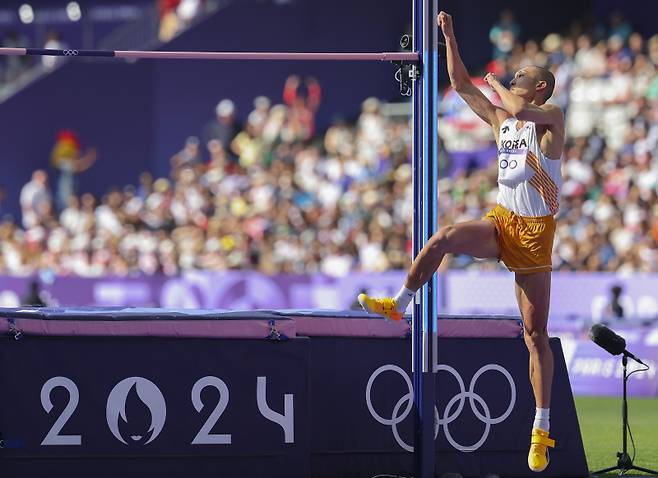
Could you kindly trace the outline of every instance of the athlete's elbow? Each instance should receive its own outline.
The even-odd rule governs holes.
[[[451,87],[458,93],[464,92],[466,88],[468,83],[466,81],[462,80],[451,79]]]
[[[450,77],[451,86],[456,92],[460,93],[468,91],[472,87],[472,83],[470,77],[466,74],[461,74],[458,72],[454,72],[454,74],[451,74]]]

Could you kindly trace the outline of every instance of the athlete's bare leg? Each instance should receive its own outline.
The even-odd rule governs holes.
[[[524,339],[529,352],[529,361],[530,379],[535,397],[536,407],[541,408],[550,408],[550,403],[554,364],[552,352],[550,348],[547,327],[550,298],[551,272],[542,272],[531,274],[516,274],[516,295],[524,326]]]
[[[440,265],[445,255],[449,253],[458,254],[465,254],[480,258],[498,258],[500,253],[497,238],[497,232],[494,224],[490,219],[479,220],[466,222],[440,228],[430,239],[415,259],[408,274],[405,285],[408,289],[416,291],[431,278]]]
[[[549,437],[551,392],[554,369],[554,361],[549,342],[547,327],[550,297],[551,275],[550,271],[530,274],[516,274],[516,296],[523,320],[525,342],[529,352],[529,372],[537,409],[531,435],[531,442],[528,457],[528,467],[535,472],[541,472],[549,465],[549,456],[548,447],[555,447],[555,442]]]
[[[404,286],[397,297],[372,298],[363,293],[358,296],[358,300],[366,311],[380,315],[393,320],[400,320],[406,308],[416,291],[429,280],[439,267],[445,255],[449,253],[466,254],[481,258],[496,258],[500,255],[496,228],[492,220],[485,219],[460,223],[455,225],[442,227],[433,235],[414,260],[409,272]]]

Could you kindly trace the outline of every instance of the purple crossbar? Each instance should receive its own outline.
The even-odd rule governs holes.
[[[226,60],[266,60],[313,61],[398,61],[419,62],[419,54],[411,52],[273,52],[209,52],[187,51],[123,51],[101,50],[53,49],[9,48],[0,48],[0,56],[53,56],[76,57],[110,57],[136,59],[163,59]]]

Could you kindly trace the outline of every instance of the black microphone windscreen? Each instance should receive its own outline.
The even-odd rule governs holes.
[[[618,355],[624,352],[626,348],[626,343],[624,338],[618,335],[602,324],[595,324],[590,330],[589,335],[592,341],[613,355]]]

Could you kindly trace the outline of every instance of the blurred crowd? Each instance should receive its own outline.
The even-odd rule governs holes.
[[[377,271],[408,266],[412,198],[409,120],[389,121],[381,114],[379,101],[373,98],[366,100],[356,124],[336,123],[321,136],[315,131],[315,113],[321,102],[321,87],[313,78],[302,79],[292,76],[285,83],[281,104],[261,96],[254,99],[253,108],[243,125],[237,123],[235,105],[227,98],[216,104],[215,116],[197,136],[187,138],[181,150],[172,157],[170,178],[153,178],[147,173],[142,174],[137,185],[111,191],[99,200],[88,194],[70,195],[67,206],[57,211],[46,170],[36,171],[21,193],[22,228],[9,222],[0,225],[1,269],[4,273],[25,274],[45,269],[58,273],[87,276],[166,273],[173,274],[192,269],[255,269],[269,273],[296,273],[319,272],[342,276],[357,268]]]
[[[21,195],[22,224],[0,224],[0,272],[26,275],[44,269],[63,275],[175,274],[187,270],[253,269],[268,273],[323,273],[340,276],[355,270],[376,272],[409,267],[413,194],[411,180],[411,130],[409,118],[386,116],[378,99],[367,98],[356,121],[335,123],[323,134],[315,130],[315,114],[321,102],[321,87],[315,79],[293,77],[287,79],[280,102],[257,96],[242,125],[230,98],[216,104],[215,117],[171,158],[171,177],[157,179],[144,172],[136,185],[110,191],[100,200],[86,193],[79,197],[71,187],[66,203],[56,207],[46,171],[36,171]],[[567,142],[563,159],[564,185],[553,259],[555,270],[642,272],[658,270],[658,200],[658,36],[647,39],[634,32],[621,16],[613,16],[607,28],[574,24],[569,32],[549,34],[546,38],[521,41],[523,31],[508,11],[492,29],[493,60],[487,67],[508,81],[519,67],[533,64],[550,67],[557,77],[557,87],[553,100],[567,111]],[[440,225],[479,218],[496,203],[496,161],[493,155],[483,167],[462,169],[440,179]],[[495,261],[480,262],[460,255],[444,261],[443,268],[503,268]]]

